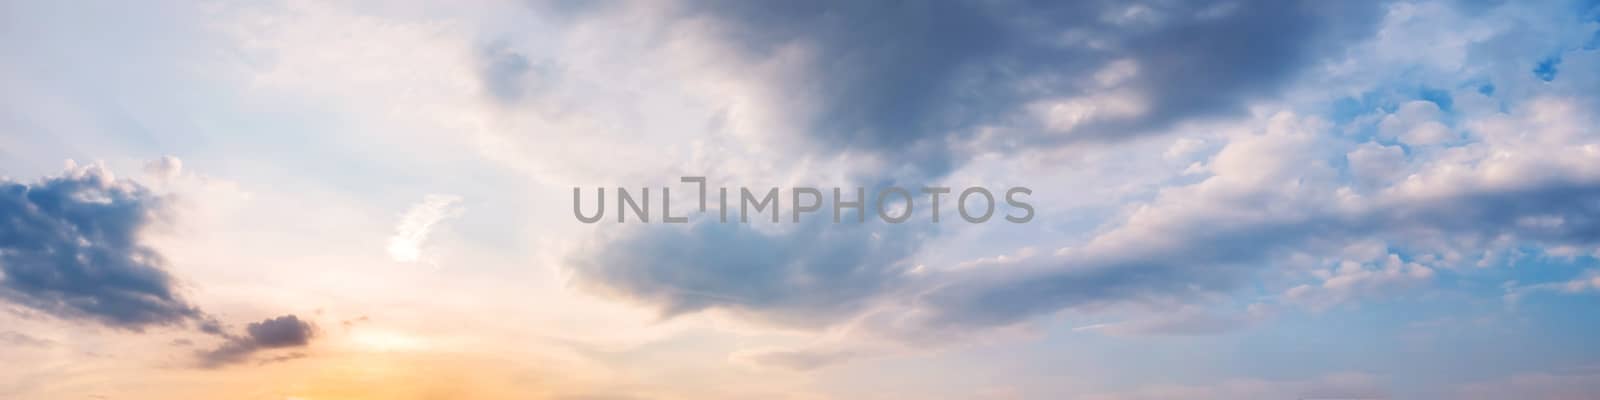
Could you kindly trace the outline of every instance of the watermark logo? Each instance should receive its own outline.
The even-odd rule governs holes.
[[[869,198],[865,187],[842,188],[834,187],[826,191],[821,188],[802,186],[788,188],[770,187],[754,190],[748,187],[716,187],[715,200],[710,197],[706,178],[702,176],[680,177],[680,183],[694,185],[698,192],[698,212],[704,214],[714,205],[720,223],[749,223],[754,218],[767,218],[773,223],[789,222],[798,223],[804,218],[821,218],[823,212],[825,203],[830,205],[833,223],[843,223],[852,210],[855,223],[867,222],[868,208],[883,222],[897,224],[920,218],[940,224],[942,200],[951,200],[961,219],[968,223],[977,224],[1002,219],[1011,223],[1021,224],[1031,222],[1035,213],[1033,206],[1026,201],[1032,190],[1026,187],[1010,187],[999,193],[977,186],[964,188],[957,192],[950,187],[926,186],[910,189],[894,186],[879,189]],[[659,213],[654,213],[651,206],[652,188],[646,187],[631,191],[620,187],[614,188],[615,202],[607,202],[607,187],[594,188],[588,196],[583,188],[573,187],[573,213],[578,221],[591,224],[607,220],[608,206],[614,206],[614,218],[608,220],[620,223],[688,223],[688,214],[673,214],[671,187],[659,187]],[[997,203],[1004,202],[1013,212],[997,216]],[[918,209],[918,198],[925,199],[928,210],[924,212]],[[585,197],[592,197],[592,211],[585,212]],[[831,194],[831,202],[825,202],[827,194]]]

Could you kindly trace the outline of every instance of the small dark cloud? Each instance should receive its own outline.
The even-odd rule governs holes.
[[[226,341],[215,349],[199,352],[200,365],[205,368],[216,368],[249,360],[255,353],[266,350],[307,346],[314,335],[316,330],[309,323],[301,320],[294,315],[287,315],[248,324],[245,336],[228,336]]]
[[[288,315],[249,324],[246,331],[256,344],[262,347],[271,348],[306,345],[313,334],[311,326],[307,323],[300,321],[295,315]]]
[[[497,41],[482,48],[477,55],[480,68],[479,78],[484,89],[495,101],[505,104],[517,103],[525,97],[539,90],[542,84],[548,81],[551,72],[548,65],[531,60],[525,55],[510,48],[507,42]]]

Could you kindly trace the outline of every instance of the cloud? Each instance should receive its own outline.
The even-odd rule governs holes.
[[[496,130],[568,132],[564,135],[493,135],[490,157],[513,158],[542,177],[627,176],[647,172],[570,156],[595,152],[619,154],[662,168],[726,167],[730,158],[786,172],[794,159],[847,155],[854,162],[882,164],[868,175],[935,179],[945,176],[983,153],[1024,154],[1066,143],[1089,145],[1159,134],[1185,121],[1243,114],[1249,104],[1265,99],[1321,61],[1341,54],[1346,45],[1369,34],[1381,9],[1375,3],[1277,2],[1158,2],[1135,7],[1118,2],[954,1],[932,3],[686,1],[612,4],[574,12],[547,2],[530,2],[540,21],[556,28],[533,39],[496,43],[472,56],[473,78],[489,89],[474,94],[495,104]],[[662,147],[696,152],[695,160],[659,156]],[[615,32],[617,24],[637,27],[629,32]]]
[[[1442,112],[1437,104],[1431,101],[1421,100],[1406,102],[1394,113],[1383,118],[1378,126],[1380,135],[1391,140],[1396,139],[1409,145],[1430,145],[1454,139],[1454,134],[1449,128],[1439,121],[1442,117]]]
[[[1386,146],[1369,142],[1361,145],[1355,150],[1345,154],[1352,176],[1358,183],[1367,187],[1381,187],[1390,184],[1395,180],[1403,177],[1406,162],[1404,150],[1399,146]]]
[[[642,397],[620,394],[580,394],[578,395],[565,395],[554,398],[558,400],[640,400]]]
[[[315,335],[312,325],[291,314],[248,324],[245,330],[245,335],[239,336],[229,335],[224,343],[215,349],[198,352],[201,367],[208,368],[216,368],[249,360],[251,356],[258,352],[267,350],[307,346]],[[299,352],[265,359],[263,363],[289,360],[305,356]]]
[[[308,323],[302,322],[294,315],[288,315],[249,324],[246,330],[249,336],[256,345],[266,348],[274,348],[292,346],[303,346],[307,344],[313,333],[311,327]]]
[[[290,361],[308,357],[307,354],[299,352],[291,352],[291,353],[265,358],[258,361],[258,365],[262,365],[274,363],[278,363]]]
[[[747,225],[700,222],[687,225],[653,224],[594,241],[567,257],[580,286],[655,307],[665,318],[708,309],[720,309],[783,325],[812,327],[833,322],[862,308],[868,299],[894,289],[911,266],[902,262],[924,242],[919,236],[927,234],[927,228],[903,224],[880,230],[869,224],[834,224],[812,221],[777,232],[762,231]]]
[[[140,231],[163,218],[167,201],[132,181],[117,179],[100,165],[70,166],[63,174],[28,183],[0,179],[0,213],[4,219],[0,229],[0,298],[61,318],[90,320],[118,329],[141,331],[148,327],[200,323],[209,318],[179,295],[176,280],[165,270],[162,256],[139,241]]]
[[[795,148],[799,154],[864,153],[887,160],[858,170],[873,174],[904,167],[931,177],[998,157],[1034,168],[1008,177],[1086,198],[1102,191],[1076,179],[1043,179],[1030,171],[1073,168],[1029,157],[1037,153],[1084,155],[1095,168],[1140,168],[1091,142],[1194,132],[1185,124],[1254,107],[1258,116],[1299,105],[1270,103],[1291,78],[1338,76],[1343,65],[1309,67],[1319,57],[1343,52],[1342,32],[1360,32],[1363,20],[1309,18],[1321,4],[1309,2],[1123,5],[1092,1],[1035,8],[1004,1],[921,5],[786,3],[794,12],[772,13],[742,4],[691,5],[681,26],[599,24],[598,36],[661,36],[663,50],[640,52],[653,55],[697,49],[688,27],[707,25],[744,60],[699,59],[677,64],[595,51],[591,58],[618,65],[585,76],[614,95],[598,95],[600,106],[564,108],[566,99],[542,103],[536,62],[548,47],[580,54],[594,48],[552,38],[540,23],[521,23],[538,43],[474,53],[423,41],[470,43],[474,24],[434,24],[419,35],[383,14],[356,12],[358,19],[295,10],[294,18],[251,18],[261,24],[214,24],[240,30],[278,29],[306,38],[303,53],[214,52],[255,60],[244,73],[277,70],[273,79],[326,87],[305,92],[322,104],[345,94],[393,124],[458,136],[471,130],[411,124],[430,110],[478,130],[526,134],[539,146],[649,173],[723,165],[673,160],[745,156],[740,136],[699,135],[756,112],[782,113],[802,121],[795,137],[821,149]],[[1471,112],[1466,95],[1453,106],[1410,99],[1373,106],[1371,133],[1353,125],[1321,130],[1305,109],[1283,123],[1308,125],[1307,134],[1255,130],[1171,146],[1174,165],[1194,165],[1183,178],[1139,177],[1098,203],[1128,206],[1105,213],[1045,202],[1039,223],[1020,230],[964,229],[948,241],[954,251],[926,243],[931,233],[873,227],[657,226],[611,230],[572,257],[573,274],[582,288],[658,309],[666,316],[716,310],[792,326],[818,326],[881,310],[886,320],[910,322],[907,333],[949,326],[977,333],[1058,313],[1106,310],[1099,305],[1216,298],[1217,292],[1252,292],[1273,301],[1331,304],[1422,288],[1487,251],[1561,245],[1588,254],[1595,235],[1593,141],[1593,122],[1566,118],[1593,110],[1558,99],[1492,120]],[[620,97],[653,95],[640,81],[679,83],[669,71],[689,66],[753,77],[783,94],[767,105],[738,87],[716,87],[708,97],[727,111],[709,119],[685,105],[681,124],[658,115],[678,111],[677,91],[641,102],[610,102]],[[1222,333],[1251,321],[1243,316],[1181,310],[1097,327],[1098,332],[1117,335],[1194,335]],[[1484,82],[1448,82],[1433,86],[1506,93],[1483,101],[1497,110],[1521,110],[1527,88],[1485,71],[1505,64],[1524,76],[1537,60],[1514,57],[1491,63],[1475,57],[1456,61],[1461,74]],[[501,109],[553,105],[542,112],[575,122],[522,130],[450,106],[466,103],[440,87],[479,88]],[[1272,382],[1246,381],[1148,391],[1143,398],[1290,398],[1306,392]],[[750,354],[762,363],[813,369],[861,356],[854,351],[775,351]],[[971,250],[1002,251],[1014,241],[1037,241],[1052,249],[1014,263],[957,264]],[[481,81],[453,69],[410,69],[425,61],[413,55],[480,57]],[[586,136],[585,123],[619,131],[632,146],[583,148],[560,136]],[[1373,82],[1312,83],[1301,90],[1320,92],[1311,103],[1343,96],[1363,97]],[[812,167],[836,159],[796,157],[813,163],[772,162],[755,177],[815,176]],[[1571,85],[1591,64],[1569,54],[1550,85],[1593,91],[1593,85]],[[1441,24],[1439,42],[1472,41],[1480,35],[1476,26]],[[422,259],[427,227],[406,245],[412,260]],[[1377,257],[1343,254],[1351,244],[1371,241]],[[281,95],[298,91],[263,79],[244,79]],[[1546,53],[1557,46],[1516,36],[1514,43]],[[563,238],[561,227],[539,226],[537,236]],[[1431,68],[1391,77],[1437,79]],[[1541,25],[1532,15],[1495,23]],[[475,137],[462,141],[498,148],[504,143]],[[271,353],[237,350],[256,360],[272,360]],[[1375,9],[1412,3],[1334,5]],[[324,30],[300,29],[304,20],[323,21]],[[608,80],[616,69],[647,72]],[[1432,55],[1428,46],[1402,46],[1405,51]],[[753,68],[788,61],[799,68]],[[367,59],[351,56],[376,53],[404,56]],[[601,312],[569,309],[592,321]]]
[[[151,176],[163,181],[170,181],[178,178],[182,173],[182,160],[177,157],[168,155],[148,162],[144,165],[144,172]]]
[[[502,103],[516,103],[535,89],[539,79],[546,78],[539,74],[550,72],[541,65],[536,65],[526,56],[509,49],[506,42],[496,42],[484,47],[479,54],[481,66],[480,77],[486,92],[496,100]]]
[[[465,210],[458,206],[462,199],[458,196],[430,194],[409,209],[397,225],[395,235],[390,238],[388,252],[393,260],[401,262],[416,262],[422,259],[422,246],[437,224],[445,220],[461,215]]]
[[[1360,296],[1381,295],[1432,280],[1436,267],[1461,265],[1459,254],[1482,251],[1489,246],[1592,247],[1600,244],[1600,174],[1590,173],[1595,158],[1576,156],[1594,143],[1592,137],[1570,131],[1584,114],[1558,112],[1573,105],[1535,101],[1523,109],[1482,117],[1518,134],[1501,138],[1498,129],[1481,130],[1480,139],[1500,149],[1539,147],[1537,160],[1491,151],[1419,165],[1410,178],[1389,187],[1361,193],[1342,183],[1331,166],[1314,160],[1329,160],[1338,144],[1323,142],[1315,119],[1292,123],[1288,116],[1273,117],[1262,134],[1235,139],[1210,161],[1213,176],[1196,183],[1163,189],[1153,202],[1139,206],[1125,221],[1084,244],[998,268],[956,271],[932,279],[945,283],[919,296],[918,323],[902,330],[927,332],[931,326],[959,330],[1012,324],[1056,311],[1120,302],[1198,298],[1202,295],[1226,292],[1297,255],[1308,255],[1331,264],[1305,277],[1314,282],[1288,290],[1286,299],[1323,307]],[[1410,256],[1384,253],[1373,260],[1339,254],[1348,245],[1375,239]]]
[[[100,164],[80,166],[70,162],[61,176],[46,177],[30,184],[0,179],[0,276],[0,299],[65,320],[87,320],[120,330],[139,332],[151,327],[190,325],[202,333],[224,337],[225,343],[217,349],[201,352],[202,365],[212,367],[239,361],[260,350],[307,345],[312,335],[311,326],[290,315],[247,325],[245,336],[230,335],[220,321],[182,299],[176,279],[165,270],[165,258],[139,240],[142,230],[169,217],[168,200],[131,180],[117,179]],[[151,172],[174,172],[181,161],[169,156],[149,165],[161,167]],[[38,344],[35,339],[13,332],[4,332],[0,339],[19,344]]]
[[[846,349],[830,349],[809,348],[800,350],[778,349],[737,352],[730,356],[732,360],[757,366],[778,368],[799,371],[809,371],[851,360],[862,355],[858,352]]]
[[[1546,293],[1577,294],[1600,291],[1600,270],[1591,269],[1582,272],[1576,277],[1563,281],[1522,285],[1514,281],[1508,282],[1503,285],[1505,292],[1503,299],[1509,304],[1516,305],[1522,298],[1535,293]]]
[[[1194,336],[1213,335],[1231,332],[1249,327],[1269,317],[1272,313],[1271,307],[1261,304],[1253,304],[1243,313],[1235,314],[1221,314],[1209,312],[1198,307],[1186,307],[1147,318],[1086,326],[1073,329],[1077,331],[1090,331],[1115,336]]]
[[[1567,293],[1577,293],[1593,291],[1600,291],[1600,271],[1591,270],[1586,272],[1581,276],[1567,281],[1559,285],[1560,290]]]
[[[4,343],[11,346],[40,348],[53,346],[57,343],[51,340],[34,337],[23,333],[8,330],[6,331],[0,331],[0,343]]]
[[[1561,400],[1590,398],[1595,393],[1600,392],[1600,372],[1593,368],[1582,368],[1574,370],[1523,373],[1505,377],[1480,381],[1458,386],[1453,392],[1439,397],[1473,400],[1503,399],[1512,398],[1534,400]]]
[[[1330,269],[1322,275],[1323,281],[1320,285],[1303,284],[1292,288],[1285,292],[1285,300],[1307,305],[1314,308],[1326,308],[1358,296],[1398,291],[1429,281],[1434,277],[1435,273],[1433,269],[1414,262],[1403,261],[1399,255],[1391,254],[1381,262],[1368,264],[1347,260],[1340,262],[1337,268]]]
[[[953,2],[922,4],[686,2],[659,14],[628,14],[678,21],[710,34],[674,36],[662,46],[688,46],[684,41],[725,50],[727,63],[756,66],[747,71],[779,96],[745,98],[799,126],[793,130],[819,153],[864,152],[883,159],[883,168],[864,168],[851,175],[856,182],[878,182],[898,178],[938,179],[967,161],[972,148],[1015,153],[1072,142],[1115,140],[1154,133],[1187,119],[1239,112],[1247,101],[1268,95],[1310,63],[1338,53],[1345,43],[1364,36],[1376,19],[1376,7],[1305,2],[1248,2],[1225,8],[1220,4],[1160,4],[1137,13],[1115,2],[1083,2],[1026,6],[1011,3]],[[845,321],[871,308],[876,299],[923,289],[924,282],[907,275],[909,260],[936,231],[912,232],[897,227],[805,226],[776,231],[706,224],[687,227],[645,226],[594,239],[566,258],[581,287],[656,308],[666,316],[711,309],[727,310],[763,321],[810,326]],[[1320,17],[1341,14],[1339,24]],[[599,12],[583,18],[615,18]]]
[[[986,268],[933,268],[913,276],[908,262],[936,232],[885,232],[876,227],[833,226],[770,230],[738,226],[647,226],[591,241],[568,259],[582,287],[660,309],[667,316],[711,309],[792,325],[820,326],[878,314],[862,321],[894,336],[947,338],[1012,325],[1053,313],[1128,302],[1185,301],[1235,290],[1268,273],[1288,276],[1283,301],[1323,307],[1359,298],[1393,295],[1431,283],[1438,271],[1493,245],[1594,246],[1600,179],[1592,152],[1591,105],[1579,98],[1556,96],[1516,99],[1515,106],[1471,108],[1492,101],[1463,88],[1450,111],[1431,101],[1404,101],[1371,117],[1373,135],[1338,135],[1338,123],[1313,114],[1259,112],[1240,123],[1205,121],[1276,96],[1299,71],[1324,59],[1331,70],[1371,55],[1343,53],[1344,46],[1373,30],[1380,6],[1302,2],[1160,5],[1137,11],[1110,3],[1082,2],[1019,12],[1006,3],[914,5],[808,4],[777,7],[692,3],[682,13],[715,21],[717,36],[747,61],[801,56],[798,69],[758,70],[795,94],[771,107],[801,116],[805,138],[824,148],[881,152],[892,167],[911,164],[921,177],[937,177],[969,160],[950,149],[977,142],[979,151],[1055,151],[1087,141],[1107,141],[1168,131],[1182,121],[1229,130],[1175,152],[1173,157],[1200,158],[1193,178],[1165,183],[1079,243],[1065,244],[1062,251]],[[1131,333],[1219,331],[1219,321],[1196,317],[1120,327]],[[1338,253],[1356,242],[1382,241],[1382,259],[1348,258]],[[863,182],[899,174],[889,167],[861,170]],[[1315,16],[1336,13],[1353,17],[1331,24]],[[1302,271],[1287,267],[1296,256],[1312,260]],[[892,246],[862,247],[866,237]],[[1267,100],[1264,110],[1290,108]],[[1314,84],[1296,90],[1327,90]]]
[[[1191,385],[1151,385],[1120,392],[1088,394],[1074,397],[1088,400],[1188,399],[1201,400],[1264,400],[1287,399],[1377,399],[1388,398],[1379,378],[1368,374],[1356,373],[1343,373],[1301,380],[1229,379],[1214,383]]]
[[[802,103],[776,107],[797,114],[806,134],[824,148],[866,150],[918,167],[926,176],[941,176],[965,160],[949,147],[973,139],[984,127],[1011,126],[1022,128],[1005,132],[1021,143],[1111,139],[1148,134],[1187,118],[1242,110],[1242,103],[1269,94],[1313,62],[1338,54],[1345,44],[1367,35],[1380,11],[1374,4],[1259,1],[1143,4],[1137,8],[1118,2],[1021,3],[1011,2],[868,3],[834,2],[795,4],[747,2],[691,1],[684,8],[684,18],[706,18],[718,23],[721,41],[750,63],[790,56],[795,48],[804,55],[794,74],[771,78]],[[1043,104],[1049,111],[1044,123],[1025,123],[1028,106]],[[1039,127],[1057,131],[1043,138],[1033,134]]]

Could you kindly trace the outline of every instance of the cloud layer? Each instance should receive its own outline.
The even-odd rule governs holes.
[[[1022,256],[974,267],[952,259],[917,268],[942,232],[873,225],[802,226],[622,226],[592,239],[567,258],[582,287],[661,310],[667,317],[703,310],[723,310],[759,321],[824,330],[838,327],[899,340],[944,342],[1030,322],[1064,311],[1179,304],[1187,311],[1093,329],[1114,335],[1227,333],[1270,317],[1267,311],[1217,316],[1194,305],[1272,281],[1265,303],[1237,307],[1319,310],[1426,287],[1462,266],[1496,264],[1500,254],[1529,248],[1589,255],[1600,242],[1600,176],[1596,176],[1595,99],[1569,90],[1593,85],[1591,74],[1540,74],[1501,68],[1463,70],[1448,57],[1418,61],[1397,47],[1429,46],[1397,34],[1418,17],[1414,4],[1295,2],[1239,2],[1173,5],[1088,2],[1025,8],[1013,3],[910,5],[810,4],[773,7],[690,2],[661,15],[708,24],[710,46],[726,48],[783,97],[761,105],[791,119],[814,152],[866,153],[878,158],[847,171],[845,182],[869,186],[939,179],[1012,157],[1046,170],[1059,154],[1098,153],[1137,157],[1116,148],[1181,136],[1159,159],[1178,165],[1168,178],[1123,200],[1125,208],[1080,240],[1044,244]],[[1487,62],[1508,52],[1504,38],[1521,37],[1537,27],[1486,23],[1495,33],[1478,33],[1466,43],[1435,43],[1429,51],[1462,53],[1454,58]],[[1439,69],[1443,88],[1387,88],[1408,69]],[[1593,47],[1566,47],[1565,62],[1593,63]],[[785,360],[835,360],[830,349],[816,354],[786,353]],[[774,172],[747,174],[781,181],[799,173],[776,167]],[[1400,71],[1363,69],[1390,62]],[[1510,5],[1495,12],[1518,15]]]

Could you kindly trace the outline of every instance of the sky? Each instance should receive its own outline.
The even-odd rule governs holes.
[[[0,361],[0,399],[582,399],[1589,399],[1600,395],[1600,173],[1600,3],[1589,1],[1396,0],[1392,1],[639,1],[0,1]],[[582,222],[575,214],[601,188],[651,193],[688,222]],[[696,208],[695,187],[681,177],[703,177],[709,189],[779,189],[779,213],[725,222]],[[870,195],[890,186],[911,189],[910,221],[828,219],[831,188]],[[969,186],[991,189],[1001,203],[990,222],[967,223],[952,203]],[[823,210],[791,221],[790,195],[798,187],[821,188]],[[1031,221],[1000,220],[1025,212],[1003,194],[1020,186]],[[953,187],[936,213],[920,187]]]

